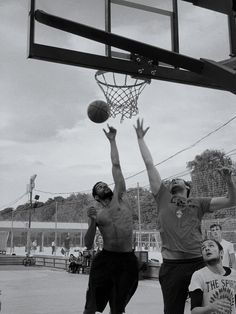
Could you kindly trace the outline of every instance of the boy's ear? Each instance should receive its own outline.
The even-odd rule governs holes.
[[[221,252],[220,250],[220,259],[223,260],[224,253],[223,249]]]

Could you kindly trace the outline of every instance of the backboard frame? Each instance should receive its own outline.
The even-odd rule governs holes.
[[[105,31],[112,33],[111,12],[111,5],[118,5],[136,9],[160,15],[169,17],[170,19],[171,42],[171,51],[179,53],[179,38],[178,15],[178,11],[177,0],[171,0],[172,4],[172,11],[149,6],[149,5],[140,4],[125,0],[105,0]],[[112,57],[124,58],[129,59],[130,55],[119,53],[113,51],[111,46],[106,45],[106,55]]]
[[[228,17],[229,37],[230,53],[231,58],[236,56],[236,21],[235,16],[236,12],[236,0],[183,0],[183,1],[192,3],[193,5],[201,7],[207,9],[215,11],[221,13],[226,14]]]
[[[231,54],[229,59],[218,62],[202,58],[198,59],[183,55],[179,53],[178,28],[173,25],[178,24],[178,15],[177,0],[173,0],[173,12],[164,12],[172,17],[172,44],[172,51],[150,45],[121,36],[114,34],[110,32],[110,7],[111,3],[133,6],[132,2],[124,0],[105,0],[106,4],[106,20],[105,31],[72,21],[35,9],[35,4],[36,0],[30,0],[29,19],[28,52],[28,58],[30,58],[99,70],[126,74],[145,79],[154,79],[167,81],[229,91],[236,94],[236,76],[235,37],[231,42]],[[35,42],[35,21],[43,24],[52,27],[105,44],[107,47],[107,56],[104,56],[40,44]],[[130,52],[130,59],[125,60],[112,55],[113,53],[110,47],[114,47],[125,50]],[[230,21],[229,26],[231,37],[236,33],[235,12],[232,10],[228,16]],[[199,0],[190,1],[184,0],[182,1],[193,2],[196,6]],[[154,9],[147,6],[142,7],[142,9],[152,10]],[[209,2],[213,5],[211,0],[205,0]],[[158,13],[165,13],[159,10]]]

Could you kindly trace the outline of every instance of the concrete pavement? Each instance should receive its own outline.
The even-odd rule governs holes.
[[[85,301],[85,295],[88,279],[88,275],[82,274],[72,274],[62,270],[35,267],[13,266],[0,266],[0,290],[2,290],[2,296],[0,296],[2,303],[2,309],[1,313],[8,314],[82,314]],[[139,280],[139,285],[135,294],[126,308],[126,314],[159,314],[163,313],[163,304],[160,286],[158,280],[149,280]],[[107,307],[103,313],[108,314],[110,309]],[[189,308],[189,304],[187,304],[186,313],[190,313]]]

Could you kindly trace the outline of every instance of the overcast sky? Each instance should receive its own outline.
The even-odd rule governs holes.
[[[0,0],[0,114],[0,144],[1,148],[0,165],[1,174],[0,179],[1,192],[0,201],[0,209],[25,203],[28,199],[27,194],[17,202],[14,201],[26,192],[26,186],[32,174],[37,174],[35,192],[40,195],[40,200],[44,201],[57,195],[68,196],[70,192],[77,192],[90,190],[95,182],[101,180],[112,183],[109,143],[102,130],[107,124],[95,124],[87,118],[87,108],[90,102],[97,99],[106,100],[94,79],[94,70],[40,61],[27,58],[27,26],[28,0]],[[150,128],[146,136],[146,141],[152,153],[154,162],[158,163],[195,142],[222,125],[236,115],[236,96],[226,92],[153,80],[151,84],[145,88],[139,99],[139,115]],[[179,1],[180,39],[180,49],[182,53],[197,58],[206,58],[216,60],[228,59],[229,49],[226,17]],[[170,43],[169,20],[153,13],[149,15],[125,8],[116,6],[113,15],[113,32],[169,49]],[[149,186],[146,172],[134,176],[145,168],[140,154],[133,125],[138,117],[127,119],[121,124],[118,117],[107,122],[117,128],[117,141],[123,173],[125,177],[133,176],[127,181],[127,187],[135,187],[139,181],[140,186]],[[185,171],[187,162],[206,149],[218,149],[227,153],[236,148],[235,138],[236,120],[233,121],[194,147],[161,164],[158,168],[163,178]],[[50,13],[75,20],[103,29],[104,22],[103,1],[93,0],[68,0],[46,1],[38,0],[38,7]],[[41,25],[37,27],[36,38],[39,43],[52,43],[58,46],[82,50],[94,53],[103,53],[103,47],[69,34],[51,29]],[[168,9],[168,0],[162,0],[162,8]],[[150,0],[146,4],[159,3]],[[236,155],[231,155],[234,161]]]

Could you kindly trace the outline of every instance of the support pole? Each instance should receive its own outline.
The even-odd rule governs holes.
[[[228,15],[228,19],[229,37],[230,53],[230,57],[235,57],[236,55],[236,21],[235,12],[232,12],[232,13]]]
[[[30,177],[29,192],[30,198],[29,215],[28,225],[27,236],[27,254],[30,255],[31,245],[31,219],[33,203],[32,202],[32,197],[34,186],[35,188],[35,182],[34,184],[37,175],[35,174]]]
[[[11,236],[10,249],[10,253],[11,255],[14,251],[13,244],[13,236],[14,238],[13,229],[13,221],[14,215],[14,211],[12,208],[11,223]]]
[[[58,203],[56,200],[55,207],[55,239],[54,237],[55,245],[55,254],[57,249],[58,244],[57,241],[58,243],[57,238],[58,238],[57,234],[57,230],[58,216]]]
[[[138,227],[139,231],[138,236],[138,250],[141,250],[142,249],[141,242],[141,219],[140,204],[139,188],[139,183],[137,183],[137,200],[138,216]]]
[[[179,29],[178,24],[179,26],[178,17],[178,7],[177,0],[172,0],[173,13],[171,19],[171,29],[172,47],[172,51],[179,53]]]

